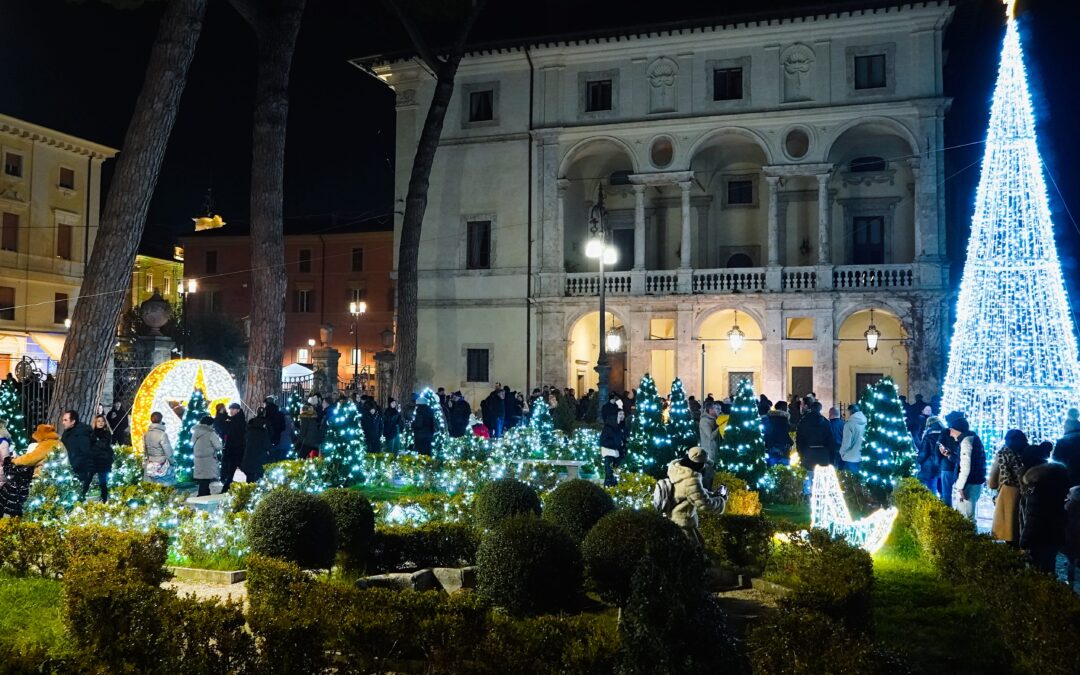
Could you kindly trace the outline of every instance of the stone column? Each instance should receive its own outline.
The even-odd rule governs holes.
[[[540,255],[542,271],[552,273],[562,272],[564,268],[563,245],[564,237],[562,211],[560,202],[561,192],[558,177],[558,164],[559,156],[557,138],[549,133],[537,134],[538,165],[540,174],[538,182],[540,186],[540,218],[543,249]]]
[[[780,265],[779,234],[779,176],[765,176],[769,187],[768,216],[768,224],[767,259],[769,267],[776,267]]]
[[[555,222],[555,230],[559,233],[560,237],[558,244],[559,257],[555,271],[562,272],[565,270],[565,259],[562,254],[565,237],[565,209],[566,193],[570,182],[566,179],[559,179],[557,182],[557,202]]]
[[[831,204],[828,185],[830,173],[816,175],[818,182],[818,214],[819,218],[818,239],[819,256],[818,265],[831,265],[831,239],[830,235],[831,221]]]
[[[691,181],[685,181],[679,183],[681,191],[681,230],[680,267],[683,269],[691,269],[691,239],[690,216],[690,199]]]
[[[912,190],[913,203],[912,214],[914,253],[914,260],[918,261],[926,257],[927,253],[924,246],[924,235],[922,230],[925,218],[922,211],[924,203],[923,197],[920,193],[920,163],[918,158],[912,158],[907,161],[913,177]]]
[[[814,366],[814,390],[824,407],[823,414],[827,414],[829,406],[837,404],[834,398],[836,375],[836,351],[838,343],[834,338],[833,312],[831,306],[825,310],[815,313],[815,330],[817,337],[815,343]]]
[[[763,338],[763,381],[762,392],[774,401],[787,398],[784,386],[784,365],[782,322],[782,310],[778,307],[774,308],[770,307],[765,309],[765,322]]]
[[[634,245],[634,264],[633,269],[639,271],[645,269],[645,214],[644,197],[645,185],[637,184],[632,185],[635,197]]]

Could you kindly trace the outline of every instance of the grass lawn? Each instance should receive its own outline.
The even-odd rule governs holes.
[[[358,486],[353,488],[360,492],[371,501],[388,501],[399,498],[409,496],[417,496],[425,493],[426,491],[414,486]]]
[[[0,653],[11,651],[20,652],[43,649],[52,654],[57,655],[67,650],[68,644],[61,616],[61,582],[49,579],[33,578],[15,578],[0,572],[0,645]]]
[[[902,655],[916,673],[948,673],[952,674],[1008,672],[1008,660],[989,624],[986,608],[964,596],[934,571],[929,561],[922,557],[911,535],[898,525],[886,545],[874,557],[874,612],[876,635],[881,641]]]
[[[783,520],[788,521],[800,527],[809,528],[810,524],[810,509],[808,504],[763,504],[763,514],[775,520]]]

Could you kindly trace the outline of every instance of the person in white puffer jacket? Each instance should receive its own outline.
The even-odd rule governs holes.
[[[850,404],[848,408],[848,418],[844,425],[841,446],[839,450],[841,469],[854,473],[859,473],[862,458],[861,451],[863,444],[867,423],[867,419],[865,415],[859,408],[857,404]]]

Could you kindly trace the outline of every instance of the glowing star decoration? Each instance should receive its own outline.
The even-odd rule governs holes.
[[[871,553],[876,552],[886,541],[898,513],[896,508],[879,509],[868,516],[857,521],[852,519],[844,498],[834,467],[827,465],[815,467],[811,495],[811,527],[824,529],[835,535],[843,536],[851,545],[860,547]]]
[[[131,428],[133,447],[137,455],[143,452],[143,435],[149,426],[152,413],[160,411],[170,441],[174,447],[177,445],[182,425],[182,408],[189,400],[195,390],[201,391],[208,402],[208,411],[214,411],[218,403],[227,404],[241,400],[233,378],[225,368],[212,361],[193,359],[178,359],[165,362],[152,370],[139,387],[132,410],[132,421]]]
[[[1080,365],[1074,327],[1055,244],[1020,39],[1009,2],[1009,21],[1003,46],[962,281],[946,379],[943,388],[942,412],[962,411],[987,448],[995,447],[1009,428],[1023,429],[1032,440],[1055,439],[1062,433],[1063,413],[1080,398]]]

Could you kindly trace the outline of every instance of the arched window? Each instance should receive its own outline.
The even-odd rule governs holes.
[[[886,160],[880,157],[872,156],[866,156],[853,159],[849,164],[849,168],[851,172],[882,172],[886,170],[887,166]]]
[[[753,260],[746,254],[742,253],[736,253],[729,257],[726,264],[726,268],[748,268],[754,266]]]

